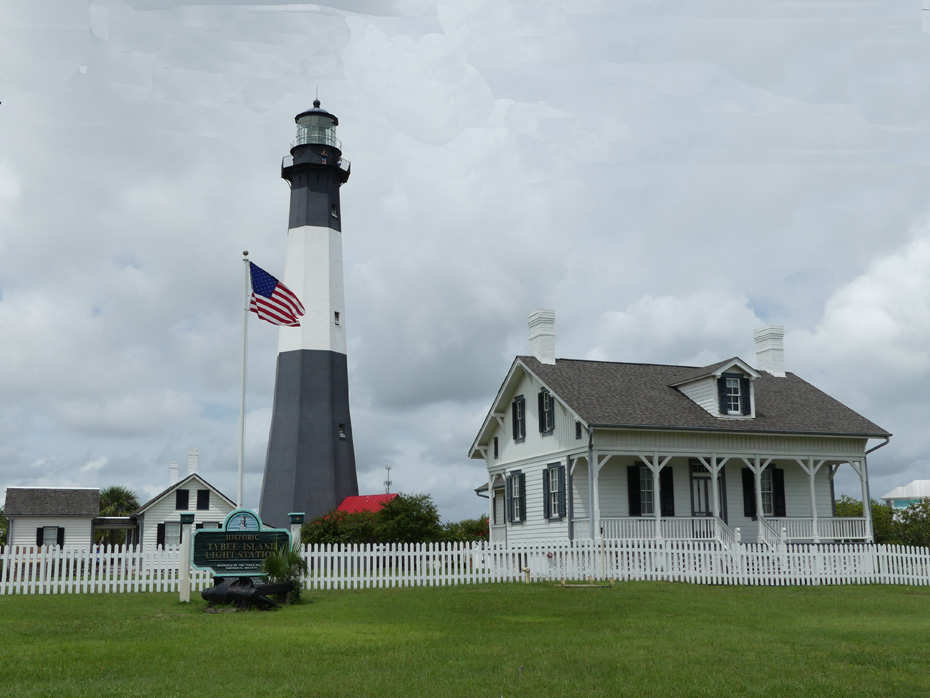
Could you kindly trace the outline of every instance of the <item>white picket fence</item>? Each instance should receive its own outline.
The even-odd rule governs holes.
[[[343,589],[430,586],[522,581],[600,580],[649,580],[724,585],[896,584],[930,586],[930,548],[858,544],[792,545],[747,544],[728,546],[712,541],[607,540],[602,543],[555,541],[504,546],[485,543],[387,545],[307,546],[302,550],[310,568],[304,584],[309,589]],[[99,550],[49,547],[0,547],[0,594],[111,593],[179,590],[179,551],[103,547]],[[210,572],[191,570],[192,588],[196,592],[212,585]]]

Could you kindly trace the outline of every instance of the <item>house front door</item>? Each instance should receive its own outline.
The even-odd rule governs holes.
[[[710,474],[701,463],[692,463],[690,468],[691,474],[691,485],[692,517],[709,517],[713,516],[712,484],[713,480]],[[725,488],[725,475],[722,468],[718,480],[718,498],[720,510],[720,517],[726,524],[727,520]]]

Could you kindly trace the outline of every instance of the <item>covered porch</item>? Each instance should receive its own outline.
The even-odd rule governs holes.
[[[578,455],[570,464],[573,498],[572,539],[598,538],[627,540],[660,539],[691,541],[715,540],[727,545],[742,542],[777,543],[872,542],[872,528],[868,506],[861,518],[835,517],[833,510],[833,480],[840,467],[849,466],[858,476],[864,501],[869,501],[865,455],[834,454],[785,456],[774,453],[721,454],[713,452],[633,452],[617,449]]]

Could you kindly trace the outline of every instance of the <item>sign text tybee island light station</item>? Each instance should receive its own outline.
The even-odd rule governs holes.
[[[212,570],[215,576],[251,576],[261,574],[263,560],[278,549],[291,547],[291,535],[289,531],[281,529],[262,529],[260,520],[254,512],[242,508],[232,512],[224,521],[223,528],[218,530],[202,529],[194,533],[192,542],[191,563],[194,568]]]

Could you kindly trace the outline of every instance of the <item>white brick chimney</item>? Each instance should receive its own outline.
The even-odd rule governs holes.
[[[531,353],[543,364],[555,364],[555,310],[536,310],[528,316],[528,324]]]
[[[169,486],[177,483],[179,479],[179,461],[171,461],[169,468]]]
[[[768,326],[755,331],[754,336],[756,348],[756,368],[767,372],[777,377],[785,377],[784,346],[783,341],[785,329],[781,326]]]
[[[198,448],[189,448],[188,463],[188,476],[194,474],[198,472]]]

